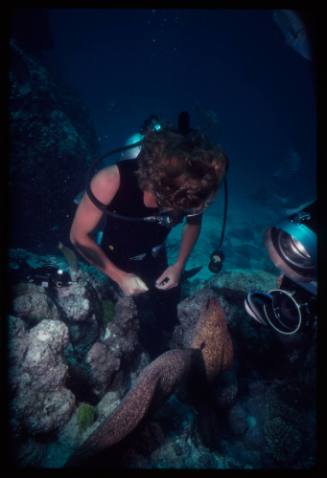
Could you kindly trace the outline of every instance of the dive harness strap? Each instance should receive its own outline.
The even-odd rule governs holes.
[[[107,211],[107,206],[98,200],[93,193],[90,186],[90,182],[88,182],[86,189],[86,193],[91,201],[97,208],[106,213]]]
[[[135,256],[129,257],[129,260],[137,261],[141,261],[142,260],[147,256],[151,255],[154,258],[156,258],[164,247],[165,243],[163,243],[153,247],[150,251],[139,254]]]
[[[156,223],[162,226],[170,227],[174,224],[174,220],[168,213],[155,216],[137,217],[133,217],[121,215],[120,214],[109,211],[107,206],[97,199],[93,193],[90,186],[90,181],[86,188],[86,193],[93,204],[104,213],[111,217],[131,222],[141,222]],[[202,213],[187,214],[186,217],[191,217],[198,216],[202,214]]]
[[[127,221],[138,222],[156,222],[160,224],[162,219],[161,216],[136,217],[124,216],[117,213],[114,213],[108,210],[108,207],[96,198],[91,189],[90,184],[89,182],[86,189],[86,193],[93,204],[104,213],[111,217],[115,217],[115,218]]]

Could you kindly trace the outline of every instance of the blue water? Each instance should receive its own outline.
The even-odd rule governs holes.
[[[215,140],[222,144],[230,159],[230,182],[231,202],[237,208],[244,208],[249,194],[260,184],[288,199],[291,207],[315,195],[316,181],[316,127],[313,65],[285,43],[284,35],[273,20],[272,10],[133,9],[82,9],[49,9],[50,26],[54,40],[54,48],[47,53],[47,59],[78,91],[90,110],[95,123],[101,152],[124,143],[129,135],[136,131],[149,114],[154,113],[174,122],[181,109],[190,111],[194,126],[203,126],[196,107],[214,111],[219,122]],[[296,151],[302,161],[292,177],[286,171],[284,179],[274,180],[271,175],[277,170],[286,166],[290,151]],[[247,207],[257,206],[251,202]]]
[[[99,154],[123,145],[130,135],[138,131],[144,120],[151,114],[159,115],[164,121],[176,123],[179,112],[187,110],[190,114],[192,127],[200,128],[208,133],[212,141],[221,144],[230,161],[228,176],[229,204],[224,250],[226,258],[225,271],[261,269],[272,272],[273,268],[263,245],[263,231],[274,222],[286,215],[286,211],[316,197],[316,101],[314,65],[287,44],[283,33],[273,19],[273,10],[179,9],[47,9],[53,47],[38,52],[38,58],[56,78],[71,86],[80,96],[81,103],[85,105],[95,126]],[[83,183],[86,171],[75,170],[63,153],[48,160],[50,176],[57,173],[54,190],[44,186],[40,178],[35,157],[40,136],[28,138],[23,131],[23,139],[33,152],[32,164],[35,169],[36,199],[32,197],[28,207],[45,208],[44,218],[53,220],[53,229],[48,231],[41,221],[29,224],[33,241],[40,235],[44,253],[58,253],[56,232],[65,220],[66,231],[70,226],[74,209],[73,198]],[[207,267],[210,253],[218,244],[223,207],[223,195],[221,190],[215,202],[205,214],[201,236],[188,262],[188,268],[204,266],[197,277],[204,280],[212,276]],[[168,241],[169,257],[177,256],[180,231],[176,227]],[[62,210],[47,210],[49,200],[57,199],[66,180]],[[18,246],[30,250],[29,243],[20,242],[20,216],[15,208],[14,221],[17,225]],[[256,431],[256,418],[251,412],[246,419],[250,430]],[[234,455],[229,449],[232,438],[220,456]],[[59,239],[69,245],[69,233]],[[17,122],[24,105],[19,105],[21,111],[14,111]],[[42,125],[42,112],[39,108],[36,115]],[[108,159],[109,163],[119,160],[119,155]],[[248,461],[240,459],[240,468]],[[28,18],[31,31],[33,27],[32,19]],[[224,462],[215,468],[228,467]],[[17,190],[22,186],[18,181]]]

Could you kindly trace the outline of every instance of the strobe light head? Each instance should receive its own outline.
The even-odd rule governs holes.
[[[303,317],[301,304],[297,302],[292,293],[286,290],[278,289],[272,289],[266,293],[259,291],[254,291],[248,294],[244,302],[246,312],[255,320],[262,325],[269,326],[277,333],[286,336],[290,336],[296,334],[301,327],[303,321]]]
[[[270,258],[276,267],[281,270],[283,274],[298,284],[308,288],[308,283],[312,283],[316,281],[317,275],[317,240],[316,201],[300,211],[290,216],[275,226],[271,227],[266,231],[265,238],[265,245],[268,251]]]
[[[244,301],[245,310],[256,322],[262,325],[270,327],[277,335],[291,338],[296,340],[301,336],[304,330],[312,330],[317,318],[316,301],[316,296],[310,291],[294,282],[285,276],[280,277],[279,288],[272,289],[267,292],[256,290],[250,291]]]

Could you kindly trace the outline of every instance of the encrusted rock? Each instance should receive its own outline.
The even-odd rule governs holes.
[[[75,397],[72,392],[64,387],[68,367],[64,362],[61,356],[63,348],[68,341],[68,328],[63,322],[51,320],[44,320],[23,335],[24,331],[22,325],[19,321],[14,321],[14,325],[18,331],[17,336],[12,336],[9,349],[13,351],[17,349],[24,351],[24,360],[19,362],[15,353],[9,354],[11,367],[9,377],[9,381],[14,398],[11,403],[12,420],[16,423],[17,433],[21,430],[22,425],[30,435],[50,432],[59,429],[69,418],[75,405]]]
[[[24,319],[32,325],[44,319],[60,320],[60,316],[59,312],[54,302],[47,294],[44,289],[40,287],[38,292],[33,291],[20,295],[13,300],[12,306],[14,314]]]
[[[114,355],[119,358],[124,357],[125,360],[129,358],[139,346],[138,334],[139,328],[139,320],[137,317],[137,309],[133,298],[125,296],[120,298],[117,302],[115,308],[115,316],[112,322],[108,324],[107,328],[108,334],[108,338],[103,341]]]
[[[94,388],[94,393],[97,395],[102,395],[108,388],[112,380],[114,373],[120,369],[120,359],[110,351],[108,347],[102,343],[96,342],[89,351],[86,357],[86,364],[89,365],[90,381]]]
[[[92,321],[96,319],[93,313],[94,303],[90,300],[94,298],[86,284],[77,282],[76,282],[67,287],[58,288],[56,300],[58,304],[64,312],[68,320],[72,322],[82,322],[86,320]]]
[[[43,434],[58,430],[68,421],[75,407],[75,396],[71,391],[63,387],[59,387],[51,393],[45,393],[37,395],[37,403],[34,403],[34,407],[30,409],[31,414],[27,414],[29,409],[25,408],[24,424],[31,435]],[[32,406],[32,400],[29,405]]]

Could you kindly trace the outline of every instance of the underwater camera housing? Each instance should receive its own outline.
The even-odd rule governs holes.
[[[266,326],[270,326],[273,331],[282,337],[295,337],[305,330],[315,327],[317,315],[316,305],[317,287],[317,228],[316,201],[303,209],[291,215],[275,226],[268,228],[265,234],[265,245],[268,251],[270,258],[274,264],[282,272],[278,287],[267,292],[253,291],[248,294],[244,302],[245,309],[250,316],[259,323]]]

